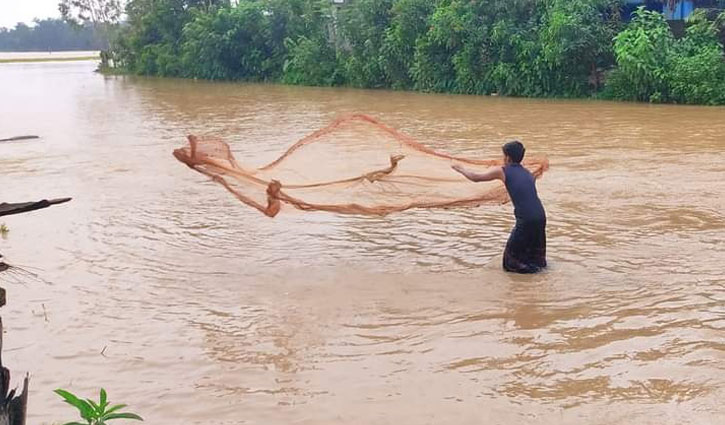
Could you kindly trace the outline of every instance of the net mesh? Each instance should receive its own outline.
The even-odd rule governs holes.
[[[328,126],[309,135],[296,143],[277,159],[262,168],[247,168],[237,163],[228,144],[219,139],[188,136],[188,145],[174,151],[175,158],[222,185],[241,201],[272,218],[283,209],[293,207],[302,210],[315,210],[346,214],[383,215],[415,208],[471,207],[486,204],[501,204],[510,200],[502,182],[472,183],[451,169],[451,165],[458,164],[474,171],[482,171],[491,166],[502,165],[502,161],[454,157],[431,149],[366,115],[353,115],[338,119]],[[528,159],[523,164],[538,178],[548,169],[547,159]]]

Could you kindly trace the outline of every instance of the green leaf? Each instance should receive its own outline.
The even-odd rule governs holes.
[[[54,392],[63,398],[65,401],[74,406],[78,405],[80,401],[76,396],[69,392],[65,390],[60,389],[56,389]]]
[[[96,415],[94,410],[92,406],[86,402],[82,400],[79,400],[81,404],[80,406],[76,406],[80,411],[81,416],[82,418],[90,421],[91,419],[95,418]]]
[[[100,406],[104,409],[109,404],[107,398],[107,394],[105,390],[106,389],[101,388],[100,391]]]
[[[106,415],[101,419],[104,421],[115,419],[131,419],[136,420],[143,421],[143,418],[142,418],[138,415],[131,413],[113,413],[115,414]]]
[[[79,411],[82,418],[88,420],[92,419],[95,416],[93,407],[85,401],[80,399],[71,393],[65,390],[60,389],[56,389],[54,392],[62,397],[65,401],[67,403],[77,408]]]
[[[102,410],[99,405],[92,400],[90,399],[86,399],[86,403],[87,401],[93,408],[95,412],[100,413],[102,412]]]
[[[62,425],[88,425],[87,423],[83,424],[85,423],[73,422],[69,422]]]
[[[119,410],[126,407],[128,405],[124,404],[121,404],[113,406],[110,408],[105,412],[104,411],[104,416]]]

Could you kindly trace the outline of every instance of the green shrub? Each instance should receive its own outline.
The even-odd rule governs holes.
[[[339,56],[342,74],[346,83],[354,87],[373,88],[380,88],[389,87],[390,83],[386,74],[382,56],[382,47],[387,29],[389,25],[392,0],[357,0],[340,9],[339,18],[340,34],[344,39],[344,44]]]
[[[679,40],[674,39],[668,25],[661,14],[638,9],[631,25],[617,36],[615,43],[616,60],[619,67],[609,76],[605,96],[616,99],[646,101],[658,103],[665,102],[717,105],[725,103],[725,64],[723,56],[723,47],[718,40],[718,28],[725,15],[714,21],[708,21],[703,12],[697,12],[689,19],[685,37]]]
[[[283,74],[282,81],[287,84],[321,86],[331,86],[339,83],[339,76],[337,72],[337,63],[336,54],[333,46],[323,40],[315,40],[302,36],[295,40],[287,39],[286,44],[288,55],[283,67]]]
[[[639,8],[635,13],[632,23],[623,31],[616,36],[614,48],[618,67],[617,71],[618,77],[608,82],[611,92],[620,94],[620,99],[628,100],[651,101],[667,98],[667,72],[675,40],[663,15],[659,13]],[[613,86],[613,84],[621,84],[621,87]]]
[[[221,8],[211,13],[196,12],[194,19],[184,26],[181,48],[182,60],[185,76],[209,79],[227,79],[272,80],[281,76],[284,60],[284,47],[281,40],[277,41],[272,36],[272,20],[271,15],[262,2],[240,2],[236,8]]]
[[[76,408],[84,422],[69,422],[63,425],[105,425],[109,421],[119,419],[127,419],[143,421],[141,417],[134,413],[121,412],[119,411],[127,406],[122,404],[111,406],[107,399],[107,392],[103,389],[100,390],[100,398],[98,402],[88,399],[82,399],[71,393],[62,389],[57,389],[54,392],[63,398],[65,402]]]
[[[390,23],[386,30],[381,50],[382,68],[393,89],[411,89],[415,86],[411,72],[414,61],[416,41],[425,34],[428,29],[428,20],[435,7],[435,2],[428,0],[398,0],[392,5]]]

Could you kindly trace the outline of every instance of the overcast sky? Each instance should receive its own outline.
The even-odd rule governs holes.
[[[23,22],[27,24],[31,24],[34,18],[38,18],[59,17],[58,4],[58,0],[0,0],[0,27],[13,28],[17,22]]]

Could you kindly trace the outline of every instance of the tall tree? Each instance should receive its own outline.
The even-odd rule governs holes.
[[[63,19],[72,24],[78,25],[89,24],[93,25],[94,29],[102,34],[108,47],[110,48],[111,39],[110,34],[114,26],[117,25],[123,12],[123,0],[60,0],[58,7]]]

